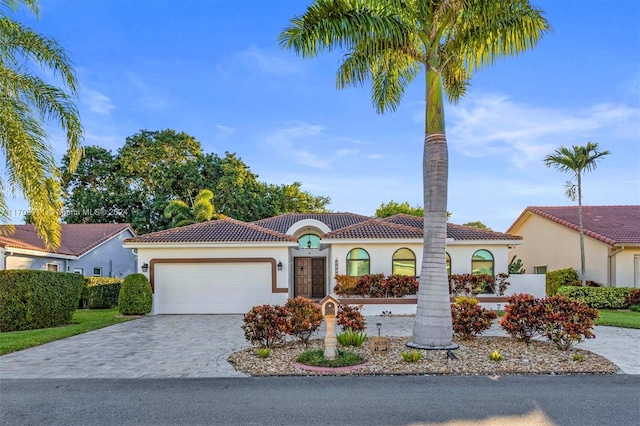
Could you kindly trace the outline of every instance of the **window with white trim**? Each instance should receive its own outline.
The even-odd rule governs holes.
[[[46,266],[46,270],[48,271],[52,271],[57,272],[59,267],[57,263],[47,263]]]
[[[101,277],[102,275],[102,268],[100,267],[94,267],[93,270],[93,276]]]
[[[546,265],[542,265],[540,266],[534,266],[533,269],[533,273],[536,274],[546,274],[547,272],[547,267]]]

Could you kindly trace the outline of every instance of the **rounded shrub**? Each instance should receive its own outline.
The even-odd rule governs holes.
[[[144,315],[149,313],[152,308],[152,292],[150,284],[146,276],[140,273],[135,273],[127,276],[124,280],[121,286],[118,299],[118,309],[121,314],[126,315]]]

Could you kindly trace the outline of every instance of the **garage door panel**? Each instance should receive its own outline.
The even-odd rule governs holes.
[[[155,291],[154,300],[155,305],[154,312],[160,314],[205,314],[228,313],[245,313],[255,305],[268,303],[271,298],[272,277],[271,264],[264,262],[250,263],[177,264],[161,263],[155,265],[154,282]]]

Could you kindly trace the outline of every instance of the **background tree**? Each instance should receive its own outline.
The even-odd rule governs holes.
[[[491,228],[490,228],[480,221],[471,221],[473,222],[468,222],[463,224],[463,226],[473,227],[476,228],[480,229],[491,230]]]
[[[63,158],[63,180],[65,193],[65,222],[70,223],[130,223],[137,233],[141,234],[169,228],[175,225],[170,217],[165,216],[165,209],[172,200],[183,200],[188,210],[202,188],[211,188],[213,192],[213,203],[218,213],[245,221],[252,221],[288,212],[325,211],[325,207],[330,201],[329,197],[316,196],[300,190],[301,183],[276,185],[262,183],[244,162],[234,154],[227,152],[222,159],[215,154],[203,153],[199,142],[188,134],[171,130],[153,131],[144,130],[126,139],[125,144],[115,155],[103,148],[94,146],[88,147],[76,173],[69,173],[69,158]]]
[[[384,218],[392,216],[398,214],[405,214],[413,216],[422,217],[424,216],[424,211],[423,207],[418,206],[412,207],[406,202],[399,203],[393,200],[389,201],[391,202],[386,203],[382,203],[376,211],[374,216],[377,218]]]
[[[164,216],[172,220],[171,227],[179,227],[196,223],[204,222],[218,217],[213,206],[212,201],[214,197],[213,192],[207,189],[203,189],[196,196],[191,206],[182,200],[171,200],[164,211]]]
[[[583,226],[582,203],[582,174],[596,169],[598,160],[603,157],[610,154],[608,150],[603,151],[599,151],[598,143],[592,142],[588,142],[586,146],[573,146],[569,148],[562,146],[544,158],[544,161],[547,167],[554,167],[560,172],[573,174],[576,182],[570,181],[566,182],[566,195],[574,202],[577,197],[578,205],[579,232],[581,265],[581,271],[582,287],[586,286],[585,269],[584,232]]]
[[[30,219],[47,247],[54,249],[59,246],[61,228],[59,223],[62,193],[59,172],[44,124],[55,120],[65,132],[68,146],[68,166],[71,171],[76,167],[81,157],[82,151],[80,147],[82,132],[78,111],[74,103],[77,93],[77,79],[70,61],[62,47],[53,39],[40,34],[8,17],[6,9],[16,12],[22,4],[39,18],[39,4],[37,0],[2,0],[0,6],[0,144],[5,157],[5,167],[10,195],[20,190],[29,204],[31,214]],[[0,220],[6,223],[10,218],[5,195],[6,182],[0,179]],[[48,83],[34,73],[36,69],[56,77],[63,84],[59,87]]]
[[[280,36],[280,46],[292,49],[303,57],[314,57],[337,48],[345,52],[337,74],[337,88],[362,85],[371,80],[372,103],[380,114],[397,108],[407,86],[424,70],[426,103],[423,170],[424,208],[424,248],[416,317],[411,346],[421,348],[446,348],[452,346],[452,328],[445,254],[447,213],[448,157],[445,129],[443,90],[451,101],[456,101],[465,94],[472,74],[476,68],[491,64],[501,57],[516,55],[534,46],[549,26],[542,13],[523,0],[315,0],[302,16],[293,18]]]

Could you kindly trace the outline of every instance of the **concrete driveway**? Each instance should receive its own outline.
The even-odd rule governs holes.
[[[226,360],[231,353],[250,347],[241,329],[242,315],[158,315],[145,317],[14,353],[0,356],[0,378],[173,378],[206,377],[247,377],[242,373],[237,372]],[[578,347],[603,355],[613,362],[626,374],[640,374],[640,330],[609,327],[596,327],[594,331],[597,337],[581,343]],[[376,322],[382,323],[382,336],[411,336],[415,318],[409,317],[367,317],[367,333],[377,335]],[[484,335],[505,335],[498,325],[494,324]],[[325,328],[323,323],[318,336],[323,336]]]

